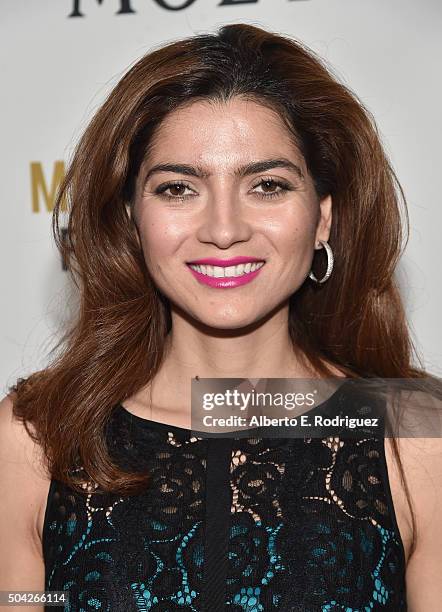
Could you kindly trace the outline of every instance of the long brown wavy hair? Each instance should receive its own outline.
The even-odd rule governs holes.
[[[143,490],[149,475],[122,471],[111,459],[105,441],[105,428],[114,407],[144,386],[155,376],[163,359],[166,336],[171,327],[170,306],[149,275],[127,206],[132,203],[136,178],[153,134],[167,114],[182,105],[198,99],[226,100],[239,95],[276,109],[303,155],[319,196],[333,195],[333,221],[329,240],[335,259],[332,277],[320,287],[308,280],[289,298],[289,330],[294,346],[323,377],[334,375],[324,361],[335,365],[349,377],[424,377],[426,373],[412,343],[394,273],[403,248],[404,226],[408,237],[408,216],[404,194],[385,153],[373,118],[354,93],[341,83],[315,53],[298,41],[251,25],[235,24],[222,26],[216,33],[195,35],[154,49],[134,64],[113,89],[88,126],[76,148],[57,198],[53,216],[54,237],[80,294],[78,316],[53,350],[50,365],[13,385],[14,411],[44,450],[51,476],[83,491],[71,468],[78,459],[101,489],[130,494]],[[66,240],[61,225],[63,200],[69,204]],[[406,485],[396,442],[394,446],[405,489]],[[324,267],[319,252],[314,267]],[[421,363],[419,368],[412,365],[413,356]]]

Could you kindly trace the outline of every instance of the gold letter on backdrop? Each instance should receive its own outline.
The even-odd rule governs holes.
[[[54,169],[52,177],[50,193],[48,190],[46,181],[44,176],[41,162],[31,162],[31,178],[32,200],[32,211],[36,213],[40,212],[40,195],[42,195],[44,199],[47,211],[52,212],[54,207],[57,190],[63,180],[65,172],[65,166],[64,161],[56,161],[54,164]],[[61,208],[64,212],[66,209],[66,203],[63,199]]]

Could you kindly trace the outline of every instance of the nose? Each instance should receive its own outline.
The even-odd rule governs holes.
[[[199,217],[199,225],[197,233],[198,240],[203,243],[211,243],[222,249],[226,249],[236,242],[241,242],[249,240],[253,231],[251,219],[247,218],[247,212],[241,202],[240,196],[229,190],[223,190],[219,189],[208,198],[207,204]]]

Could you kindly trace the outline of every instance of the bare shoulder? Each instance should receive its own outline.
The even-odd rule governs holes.
[[[432,438],[397,438],[400,457],[409,491],[416,522],[416,547],[407,561],[407,602],[411,612],[418,612],[431,609],[437,609],[442,599],[442,584],[440,580],[442,569],[442,439],[438,437]],[[411,513],[408,507],[398,471],[391,454],[391,439],[386,446],[392,470],[391,479],[392,495],[397,513],[398,523],[405,545],[411,538]]]
[[[15,529],[14,539],[18,542],[22,536],[33,548],[35,553],[42,556],[41,542],[41,534],[46,504],[50,483],[50,477],[46,470],[42,451],[40,447],[31,437],[23,424],[13,413],[13,397],[9,395],[0,400],[0,490],[2,498],[1,513],[6,515],[1,517],[5,529],[10,525],[9,534]]]
[[[389,483],[397,522],[404,549],[406,563],[408,563],[412,545],[413,527],[411,513],[402,481],[400,472],[395,455],[391,438],[385,438],[385,452],[388,474]],[[401,461],[403,464],[403,458],[401,453]]]

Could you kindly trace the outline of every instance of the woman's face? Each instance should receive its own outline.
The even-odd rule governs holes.
[[[148,270],[155,283],[173,304],[196,320],[214,328],[235,329],[257,322],[282,305],[302,284],[310,272],[315,246],[319,239],[328,240],[331,221],[331,197],[319,201],[301,153],[291,140],[288,130],[278,115],[266,107],[237,97],[226,103],[194,102],[169,114],[157,129],[150,154],[143,162],[138,178],[133,213]],[[205,264],[188,264],[209,259]]]

